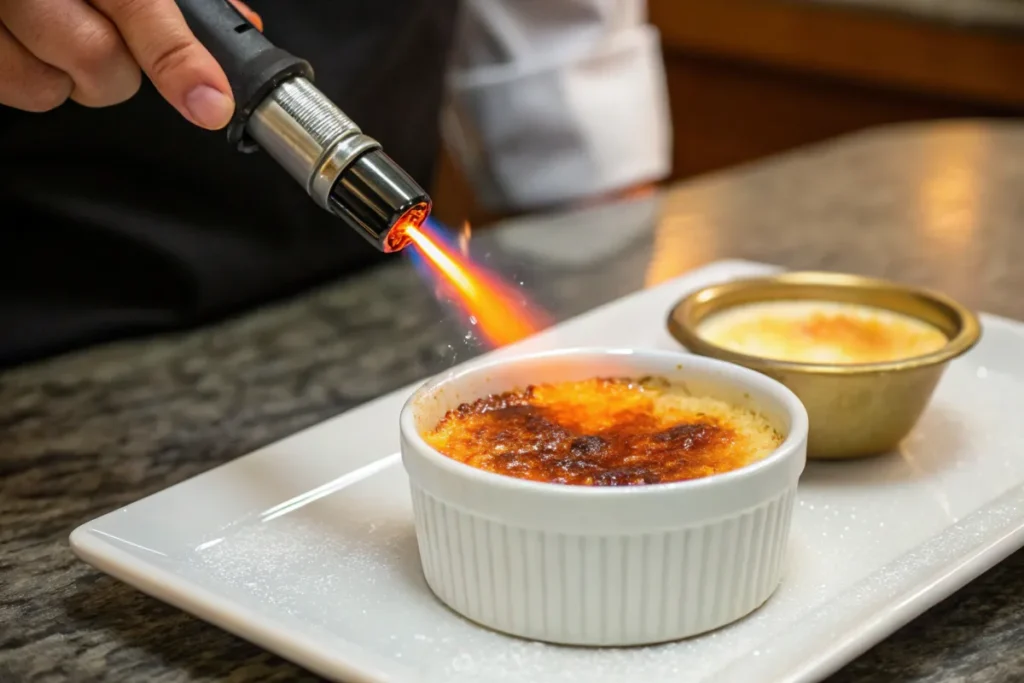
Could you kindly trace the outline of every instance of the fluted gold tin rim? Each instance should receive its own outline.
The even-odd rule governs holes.
[[[716,358],[762,372],[786,385],[800,398],[809,414],[808,457],[815,460],[856,458],[893,451],[919,420],[949,362],[972,348],[980,340],[981,328],[976,315],[950,298],[929,290],[856,275],[821,272],[794,272],[774,276],[745,279],[706,287],[686,296],[671,308],[667,327],[674,338],[693,353]],[[901,313],[935,325],[947,336],[947,344],[933,353],[879,363],[845,364],[802,363],[741,354],[711,343],[697,333],[702,321],[714,313],[739,305],[776,300],[808,300],[866,305]]]
[[[970,350],[980,339],[980,324],[975,314],[949,297],[930,290],[862,276],[828,272],[804,271],[732,281],[703,288],[683,298],[671,310],[668,321],[669,331],[675,339],[692,351],[761,370],[766,369],[809,374],[858,375],[896,372],[946,363]],[[904,314],[935,325],[947,336],[947,344],[932,353],[879,363],[837,364],[806,363],[778,360],[735,352],[709,342],[698,334],[698,326],[710,315],[735,306],[774,300],[807,300],[872,306]]]

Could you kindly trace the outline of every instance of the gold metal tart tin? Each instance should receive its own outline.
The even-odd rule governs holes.
[[[741,280],[699,289],[676,304],[669,315],[668,328],[673,337],[692,352],[728,361],[762,372],[789,387],[802,400],[810,417],[809,458],[840,459],[874,455],[894,449],[917,423],[948,363],[974,346],[980,338],[980,325],[974,313],[943,295],[886,281],[852,275],[818,272],[795,272],[776,276]],[[737,353],[709,343],[696,333],[702,320],[719,311],[738,305],[777,300],[808,300],[857,304],[885,309],[920,319],[939,328],[948,338],[947,344],[933,353],[888,362],[857,364],[817,364],[775,360]]]

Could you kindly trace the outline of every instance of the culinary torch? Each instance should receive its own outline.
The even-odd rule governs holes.
[[[263,150],[299,182],[318,205],[340,218],[380,250],[388,253],[403,248],[408,242],[401,228],[405,225],[419,226],[429,214],[432,202],[426,192],[384,152],[380,143],[362,132],[356,123],[315,86],[311,64],[274,45],[226,0],[176,0],[192,32],[220,64],[228,78],[237,106],[227,129],[228,142],[243,152]]]

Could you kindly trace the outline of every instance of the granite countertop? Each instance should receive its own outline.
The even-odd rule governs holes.
[[[888,11],[925,20],[942,22],[958,26],[1016,32],[1024,28],[1024,3],[1020,0],[799,0],[803,2],[869,10]]]
[[[74,526],[450,365],[464,330],[448,316],[408,264],[399,259],[384,267],[214,327],[176,336],[116,344],[0,373],[0,681],[294,681],[317,679],[279,658],[129,588],[75,560],[67,538]],[[519,220],[478,234],[473,247],[493,265],[522,280],[541,303],[561,319],[720,258],[748,258],[796,268],[823,268],[883,276],[942,289],[972,307],[1024,320],[1024,126],[1006,123],[965,122],[889,128],[868,132],[682,184],[654,198],[572,214]],[[1019,552],[843,669],[830,681],[1018,681],[1024,674],[1024,552]]]

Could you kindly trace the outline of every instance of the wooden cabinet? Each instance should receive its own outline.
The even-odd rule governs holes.
[[[649,0],[650,18],[662,33],[675,131],[674,153],[676,177],[686,177],[875,125],[914,120],[960,117],[1011,116],[1024,111],[1024,32],[954,24],[891,11],[861,9],[847,4],[777,0]]]

